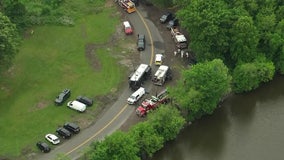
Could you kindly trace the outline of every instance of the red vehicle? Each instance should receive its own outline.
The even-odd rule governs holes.
[[[167,96],[166,90],[157,95],[157,96],[158,97],[154,96],[153,95],[151,99],[145,99],[141,104],[136,110],[136,114],[140,117],[142,117],[146,116],[148,112],[155,109],[161,104],[165,104],[169,102],[169,98]]]
[[[123,23],[124,31],[126,35],[130,35],[133,34],[133,30],[129,22],[130,21],[124,21]]]

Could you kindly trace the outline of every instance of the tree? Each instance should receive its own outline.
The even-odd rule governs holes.
[[[215,60],[194,65],[191,69],[184,70],[182,73],[182,78],[178,83],[177,87],[170,89],[170,94],[174,99],[175,103],[176,103],[183,109],[188,112],[188,120],[193,120],[200,117],[205,114],[212,114],[220,100],[224,97],[223,96],[230,92],[231,77],[228,72],[228,68],[223,64],[222,60],[216,58]]]
[[[94,149],[93,153],[90,154],[89,159],[94,160],[125,160],[129,159],[133,160],[137,160],[141,159],[137,156],[139,149],[137,146],[137,144],[132,137],[120,131],[117,131],[110,135],[111,136],[106,137],[104,141],[98,142],[92,145]]]
[[[250,62],[252,61],[258,56],[257,51],[257,47],[259,39],[258,35],[258,31],[256,27],[254,26],[252,18],[247,16],[240,16],[236,22],[232,25],[231,34],[231,41],[230,50],[231,58],[236,62]]]
[[[277,24],[275,31],[270,37],[270,44],[269,44],[271,51],[275,53],[273,59],[273,61],[277,69],[278,70],[279,70],[281,74],[284,74],[284,39],[284,19]]]
[[[175,139],[180,130],[182,129],[185,123],[185,122],[184,118],[180,115],[180,113],[176,108],[167,106],[161,106],[154,112],[148,115],[148,123],[150,123],[152,125],[156,132],[158,134],[164,138],[164,141],[167,141]]]
[[[224,60],[225,58],[224,54],[228,52],[229,48],[229,42],[230,38],[229,31],[231,20],[232,15],[229,9],[227,4],[222,1],[202,0],[191,0],[188,5],[177,12],[177,16],[181,21],[181,25],[189,32],[191,40],[190,47],[196,54],[198,62],[199,61],[211,60],[218,57]]]
[[[234,69],[233,76],[233,90],[238,93],[250,91],[257,88],[262,82],[266,82],[271,81],[273,77],[275,72],[275,68],[273,63],[269,61],[262,60],[257,60],[257,61],[250,63],[246,63],[239,65]]]
[[[133,127],[131,128],[129,133],[132,138],[133,136],[136,142],[137,142],[140,149],[140,153],[141,157],[144,157],[144,155],[147,157],[152,157],[155,152],[159,150],[163,147],[164,140],[162,136],[156,133],[154,128],[153,127],[150,123],[146,121],[147,122],[142,122],[137,124]]]
[[[13,24],[12,24],[8,17],[4,15],[0,12],[0,71],[6,68],[10,65],[12,60],[17,52],[18,52],[19,38],[18,31],[17,33],[16,26]]]

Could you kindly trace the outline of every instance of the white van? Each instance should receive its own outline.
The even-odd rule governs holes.
[[[145,88],[141,87],[133,93],[127,100],[128,104],[135,104],[145,93]]]
[[[76,110],[80,112],[84,112],[86,109],[86,105],[78,101],[74,100],[75,101],[69,101],[67,104],[68,107],[72,109]]]

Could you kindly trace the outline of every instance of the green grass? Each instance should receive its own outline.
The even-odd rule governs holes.
[[[108,93],[119,85],[124,78],[123,76],[125,71],[118,66],[117,59],[113,58],[110,53],[106,48],[99,48],[95,51],[95,56],[100,62],[100,69],[94,69],[90,64],[85,54],[85,46],[90,43],[99,44],[103,44],[109,40],[115,30],[115,26],[119,23],[118,18],[109,16],[114,12],[109,9],[97,14],[88,15],[78,19],[74,27],[52,26],[45,26],[34,28],[34,34],[29,38],[24,40],[19,53],[16,57],[13,67],[4,79],[3,76],[0,81],[0,99],[1,103],[0,110],[0,126],[1,130],[0,135],[0,155],[11,157],[19,156],[23,150],[35,150],[35,141],[43,140],[46,133],[53,133],[57,127],[67,121],[73,121],[73,117],[80,117],[87,113],[81,114],[72,110],[67,108],[65,103],[62,107],[55,107],[53,102],[56,95],[64,88],[70,88],[72,93],[70,100],[81,94],[88,96],[93,98],[98,95],[103,95]],[[94,110],[96,106],[89,108]]]

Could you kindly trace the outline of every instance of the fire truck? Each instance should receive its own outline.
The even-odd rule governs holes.
[[[176,43],[176,47],[180,49],[186,49],[188,47],[188,43],[186,38],[184,34],[181,33],[178,29],[179,28],[171,28],[171,34],[174,41]]]
[[[129,86],[132,90],[136,90],[141,87],[142,83],[148,78],[151,76],[151,67],[147,64],[140,64],[138,68],[131,74],[130,73],[129,80]]]
[[[136,11],[135,4],[135,3],[130,0],[118,0],[118,4],[128,13],[132,13]]]
[[[149,99],[145,99],[141,104],[136,110],[136,115],[140,117],[145,117],[149,111],[156,109],[160,104],[167,104],[170,100],[167,95],[167,91],[166,89],[164,90],[156,96],[153,96]]]
[[[154,75],[152,79],[152,82],[156,85],[162,86],[166,81],[167,80],[173,79],[172,78],[171,72],[169,67],[165,65],[161,65],[158,69]]]

